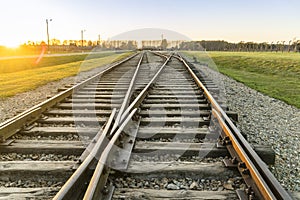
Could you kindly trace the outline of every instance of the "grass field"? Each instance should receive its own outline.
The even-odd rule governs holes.
[[[11,60],[15,65],[18,70],[8,73],[5,69],[4,72],[0,72],[0,83],[1,81],[0,96],[2,98],[12,96],[16,94],[34,89],[49,82],[59,80],[66,77],[73,76],[77,74],[81,71],[86,71],[102,65],[108,64],[115,61],[120,60],[133,53],[131,52],[121,54],[117,53],[110,52],[110,53],[90,55],[86,59],[86,55],[82,56],[73,56],[51,57],[45,57],[44,62],[37,67],[31,68],[25,63],[22,69],[22,60]]]
[[[208,63],[210,66],[217,65],[217,69],[222,73],[227,75],[246,85],[267,95],[284,101],[289,104],[293,105],[300,108],[300,54],[298,53],[253,52],[207,52],[207,53],[192,51],[186,51],[185,54],[189,56],[195,56],[199,62]]]
[[[110,55],[114,55],[115,53],[111,51],[106,51],[108,52],[102,52],[95,54],[90,54],[74,55],[58,56],[48,57],[44,56],[40,61],[38,56],[34,57],[26,58],[8,59],[4,60],[0,60],[0,73],[8,73],[38,68],[57,65],[62,64],[79,61],[92,59],[105,57]]]

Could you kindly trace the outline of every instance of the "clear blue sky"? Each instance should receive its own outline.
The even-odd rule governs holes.
[[[61,40],[68,39],[80,39],[81,36],[80,31],[86,29],[84,35],[85,39],[97,40],[98,34],[104,39],[110,38],[123,32],[143,28],[158,28],[167,29],[178,32],[194,40],[217,40],[221,39],[229,41],[237,42],[242,40],[247,41],[287,41],[296,37],[300,40],[300,28],[299,24],[300,16],[300,0],[149,0],[94,0],[96,1],[87,0],[0,0],[1,4],[0,9],[0,45],[12,45],[25,42],[29,40],[34,41],[46,40],[46,26],[45,19],[50,18],[54,20],[49,23],[50,38],[56,38]]]

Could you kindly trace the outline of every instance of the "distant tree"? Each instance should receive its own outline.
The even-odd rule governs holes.
[[[273,44],[274,42],[272,40],[270,47],[271,53],[273,50]]]
[[[28,40],[26,44],[28,46],[34,46],[35,44],[36,43],[30,40]]]
[[[277,53],[279,49],[279,45],[280,41],[277,41],[276,46],[276,53]]]
[[[288,52],[290,52],[290,49],[292,40],[289,40],[288,47]]]
[[[128,41],[127,48],[128,50],[132,50],[137,49],[137,47],[135,43],[134,45],[134,41]]]
[[[264,42],[263,45],[263,50],[261,51],[268,51],[268,46],[269,46],[267,42]]]
[[[119,48],[122,49],[127,49],[127,41],[124,41],[120,42],[119,46],[120,44]]]
[[[161,47],[162,49],[166,49],[168,45],[167,40],[165,39],[163,39],[161,43]]]
[[[240,41],[237,46],[238,46],[238,51],[243,51],[245,43],[244,45],[244,41]]]
[[[259,51],[259,44],[258,43],[254,43],[254,51]]]
[[[285,45],[285,41],[282,41],[281,49],[282,53],[283,53]]]
[[[100,42],[99,44],[99,41],[92,41],[92,46],[99,46]]]
[[[294,52],[298,52],[299,51],[300,41],[300,40],[298,40],[294,42]]]
[[[102,43],[102,48],[105,49],[107,48],[107,43],[108,42],[104,41]]]
[[[60,45],[61,43],[59,39],[57,39],[53,38],[52,40],[51,38],[50,44],[53,45]]]

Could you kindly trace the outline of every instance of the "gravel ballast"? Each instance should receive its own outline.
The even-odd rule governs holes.
[[[271,98],[245,86],[244,85],[224,76],[224,83],[227,89],[226,92],[227,101],[230,108],[239,113],[239,129],[248,136],[248,141],[253,144],[260,144],[271,145],[276,154],[275,165],[270,167],[271,171],[284,187],[293,191],[300,191],[300,131],[300,110],[283,102],[273,98]]]
[[[218,191],[227,190],[244,189],[245,185],[241,177],[232,177],[227,180],[207,179],[197,179],[193,177],[177,178],[142,178],[144,179],[130,177],[122,178],[117,178],[112,181],[115,187],[120,188],[144,188],[157,189],[178,190],[182,189],[189,190],[195,190]]]
[[[270,145],[276,154],[275,163],[273,166],[269,166],[271,171],[282,185],[282,186],[288,190],[298,192],[300,191],[300,109],[293,106],[289,105],[282,101],[272,98],[248,87],[243,84],[232,79],[218,72],[213,71],[207,67],[195,64],[196,69],[201,71],[216,83],[223,92],[221,99],[225,101],[229,109],[238,113],[239,119],[237,126],[241,132],[247,135],[247,140],[252,144]]]
[[[100,72],[109,67],[109,64],[89,71],[77,73],[78,75],[70,77],[65,78],[60,80],[48,83],[33,90],[15,95],[16,96],[5,98],[0,98],[0,123],[1,123],[32,107],[33,106],[44,101],[58,93],[58,89],[62,88],[71,84],[75,84],[80,82],[86,78],[84,77],[89,77],[95,74]]]
[[[66,85],[74,83],[74,77],[69,77],[58,81],[48,83],[45,85],[41,86],[36,89],[26,92],[18,94],[12,97],[4,98],[0,99],[0,123],[28,109],[33,106],[46,100],[47,100],[47,97],[50,97],[56,94],[57,94],[57,89],[61,88],[65,85]]]

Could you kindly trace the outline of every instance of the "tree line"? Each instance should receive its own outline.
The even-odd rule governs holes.
[[[150,41],[146,40],[142,41],[141,40],[142,48],[147,49],[159,49],[184,50],[207,51],[227,51],[250,52],[257,52],[261,51],[276,52],[300,52],[300,40],[291,40],[287,42],[283,41],[271,42],[272,43],[263,42],[259,43],[255,42],[249,42],[241,41],[237,43],[233,43],[222,40],[212,40],[190,41],[169,41],[166,39],[161,40]],[[49,48],[55,51],[68,51],[85,50],[89,50],[93,48],[97,48],[103,50],[133,50],[138,49],[138,41],[130,40],[113,40],[109,41],[101,40],[96,41],[86,40],[66,40],[62,41],[55,39],[50,40],[50,44]],[[47,44],[44,42],[35,42],[29,41],[21,46],[25,48],[35,49]]]
[[[61,41],[57,39],[51,39],[49,42],[50,47],[54,48],[58,48],[62,49],[63,48],[69,48],[73,49],[77,47],[85,49],[97,47],[98,48],[111,50],[112,49],[128,50],[132,50],[137,49],[137,42],[132,40],[106,40],[108,41],[102,40],[98,40],[94,41],[90,40],[65,40]],[[21,46],[40,46],[47,45],[46,42],[42,41],[40,42],[28,41]]]
[[[209,51],[232,51],[253,52],[265,51],[274,52],[300,52],[300,40],[294,41],[291,40],[286,43],[285,41],[280,41],[268,43],[266,42],[259,43],[253,42],[248,42],[242,41],[238,43],[231,43],[223,40],[209,41],[204,40],[200,41],[190,41],[181,43],[179,49],[182,50],[188,50]]]

